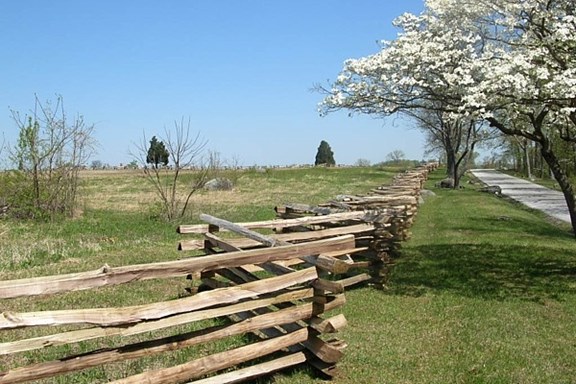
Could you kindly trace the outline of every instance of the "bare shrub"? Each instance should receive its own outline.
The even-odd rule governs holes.
[[[36,96],[34,110],[22,116],[18,111],[11,111],[13,120],[19,129],[18,143],[8,148],[10,160],[15,168],[2,174],[2,187],[0,187],[0,202],[10,207],[9,214],[21,218],[53,219],[57,216],[73,216],[76,206],[80,170],[94,150],[93,127],[86,124],[80,115],[69,120],[65,112],[63,98],[58,96],[55,103],[49,102],[42,103]]]
[[[199,132],[195,134],[191,132],[190,121],[181,120],[175,121],[173,130],[164,129],[164,136],[159,137],[169,155],[167,164],[151,164],[148,160],[148,142],[144,133],[141,143],[136,146],[137,153],[132,155],[140,162],[146,178],[153,186],[159,201],[162,213],[169,222],[184,216],[189,206],[190,200],[194,193],[201,190],[217,165],[214,157],[210,155],[206,158],[202,156],[208,141],[202,139]],[[192,177],[186,182],[182,181],[184,171]]]

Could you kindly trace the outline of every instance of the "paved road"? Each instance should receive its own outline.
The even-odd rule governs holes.
[[[503,173],[492,169],[475,169],[471,171],[474,176],[487,185],[497,185],[501,187],[502,194],[515,200],[531,208],[540,210],[557,219],[570,223],[570,218],[565,200],[562,193]]]

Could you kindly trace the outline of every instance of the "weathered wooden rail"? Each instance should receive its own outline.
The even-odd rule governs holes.
[[[202,238],[181,240],[179,249],[185,251],[203,249],[206,253],[223,254],[230,252],[248,252],[252,250],[325,240],[345,235],[352,236],[353,240],[348,248],[324,253],[315,258],[297,257],[276,262],[256,264],[248,268],[237,268],[221,271],[220,276],[230,280],[225,284],[241,284],[258,278],[255,274],[264,272],[273,275],[292,273],[299,268],[316,267],[321,277],[327,276],[315,289],[323,289],[335,294],[342,292],[348,286],[368,281],[380,287],[386,284],[389,268],[397,254],[401,242],[406,240],[418,208],[420,193],[429,172],[437,167],[434,163],[397,175],[392,184],[376,188],[363,196],[340,196],[322,205],[290,204],[276,208],[278,219],[236,224],[205,215],[200,218],[208,224],[179,226],[178,231],[183,234],[201,234]],[[334,371],[335,365],[342,353],[334,346],[343,344],[339,341],[327,342],[318,339],[314,342],[325,345],[321,349],[332,350],[330,359],[315,351],[307,361],[330,376]],[[209,273],[191,275],[193,293],[203,287],[212,288],[222,287],[222,282]],[[290,327],[283,327],[283,332],[290,332]],[[329,286],[335,282],[339,286]],[[320,290],[320,297],[325,293]]]
[[[1,312],[0,317],[0,355],[15,361],[21,353],[117,336],[150,335],[148,340],[88,351],[75,355],[64,355],[56,359],[7,369],[0,373],[0,383],[17,383],[48,378],[124,360],[134,359],[193,346],[251,332],[260,334],[261,340],[252,339],[243,346],[192,360],[183,364],[148,371],[121,379],[116,383],[175,383],[193,380],[232,367],[258,360],[257,366],[244,368],[232,378],[220,377],[204,378],[201,382],[223,383],[263,374],[308,360],[307,354],[318,359],[317,366],[327,371],[341,356],[342,342],[321,340],[321,334],[334,332],[346,324],[342,316],[324,319],[321,315],[344,304],[343,283],[323,280],[320,276],[329,264],[330,254],[342,252],[355,246],[352,234],[298,244],[277,244],[273,247],[227,252],[225,258],[218,254],[183,259],[177,261],[118,267],[104,267],[96,271],[0,282],[0,297],[5,300],[18,297],[42,295],[65,295],[70,291],[86,290],[150,279],[165,279],[200,274],[216,288],[182,298],[169,297],[166,301],[115,308],[82,308],[47,310],[35,312]],[[154,332],[169,328],[222,317],[230,319],[225,325],[207,325],[202,329],[167,337],[154,337]],[[255,265],[278,266],[276,275],[257,276],[247,270]],[[281,263],[295,258],[307,260],[306,266],[298,269],[280,267]],[[20,331],[26,328],[43,328],[44,335],[22,339]]]
[[[306,363],[331,376],[347,345],[332,335],[347,324],[344,316],[327,314],[343,305],[345,287],[364,282],[385,284],[385,271],[400,242],[406,239],[417,208],[419,192],[432,165],[396,176],[393,185],[378,187],[365,196],[342,196],[319,206],[292,204],[276,208],[278,219],[239,224],[206,215],[200,217],[207,224],[179,226],[178,231],[183,234],[199,234],[201,238],[184,239],[178,244],[184,258],[173,261],[116,267],[104,266],[97,270],[61,275],[0,282],[0,300],[34,297],[37,302],[54,295],[69,295],[76,291],[90,291],[124,284],[128,290],[131,284],[142,280],[165,279],[167,284],[173,284],[174,280],[188,278],[188,296],[168,297],[163,301],[109,308],[82,307],[47,309],[31,312],[13,312],[4,310],[0,315],[0,383],[18,383],[51,378],[96,367],[153,356],[247,334],[242,345],[201,356],[173,366],[159,367],[118,379],[114,383],[229,383],[247,380],[298,364]],[[48,349],[54,358],[28,361],[26,353]],[[181,331],[181,327],[193,324],[194,330]],[[184,251],[196,250],[192,258]],[[176,334],[165,336],[172,329]]]
[[[371,212],[373,216],[377,216],[378,220],[359,221],[373,225],[373,230],[354,234],[356,239],[356,248],[362,250],[350,254],[351,264],[362,268],[356,268],[355,273],[367,270],[371,277],[370,282],[378,287],[384,287],[387,283],[390,269],[399,253],[402,243],[410,237],[410,230],[417,212],[420,199],[420,193],[429,173],[438,167],[437,163],[431,163],[396,175],[390,185],[385,185],[372,189],[369,193],[359,196],[341,195],[330,201],[313,207],[302,204],[290,204],[280,207],[276,207],[277,216],[284,219],[301,220],[319,215],[342,214],[349,214],[353,212]],[[327,224],[300,226],[295,230],[312,232],[323,231],[327,228],[350,228],[358,223],[345,220],[337,222],[333,221]],[[283,228],[281,232],[291,232],[292,228]]]
[[[396,175],[391,184],[372,189],[368,194],[360,196],[341,195],[326,203],[315,206],[299,203],[293,203],[275,208],[278,218],[274,220],[239,224],[243,227],[250,229],[267,229],[275,232],[269,237],[277,241],[298,243],[345,234],[353,234],[355,238],[355,247],[338,256],[340,264],[346,264],[347,268],[339,266],[339,273],[348,278],[354,278],[356,282],[367,281],[381,288],[386,285],[390,269],[399,253],[401,243],[410,238],[410,229],[417,212],[421,191],[430,171],[436,169],[437,165],[433,163]],[[214,234],[218,227],[206,225],[182,226],[178,229],[182,233],[199,233],[205,236],[205,240],[185,240],[180,243],[180,249],[186,250],[223,245],[225,250],[238,249],[246,249],[263,246],[261,242],[251,239],[228,239],[224,242]],[[228,230],[225,226],[219,230]]]

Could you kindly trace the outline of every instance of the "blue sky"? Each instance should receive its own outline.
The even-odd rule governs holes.
[[[219,152],[223,159],[235,159],[242,165],[281,165],[313,163],[319,142],[324,139],[331,145],[337,163],[350,164],[361,158],[381,162],[392,150],[402,150],[411,160],[423,157],[423,137],[408,121],[395,117],[384,119],[340,113],[319,117],[316,106],[323,96],[310,91],[314,84],[324,84],[336,78],[345,59],[365,56],[378,51],[377,40],[394,38],[397,32],[391,21],[404,12],[420,13],[424,0],[331,0],[297,0],[285,1],[243,0],[135,1],[20,0],[0,2],[0,132],[10,144],[14,142],[18,129],[11,119],[10,109],[26,113],[33,107],[35,93],[42,100],[54,100],[56,95],[63,96],[68,115],[82,114],[87,122],[95,125],[95,136],[100,145],[92,159],[111,164],[127,163],[143,136],[160,135],[177,120],[190,118],[192,128],[208,141],[208,149]]]

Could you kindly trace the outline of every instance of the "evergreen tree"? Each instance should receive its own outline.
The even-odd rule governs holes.
[[[163,142],[158,140],[154,135],[150,141],[150,146],[147,153],[146,163],[151,164],[156,168],[158,168],[158,165],[161,164],[165,166],[169,163],[169,154]]]
[[[326,141],[322,140],[318,148],[315,160],[315,165],[323,165],[332,166],[336,164],[334,158],[334,154],[330,146]]]

